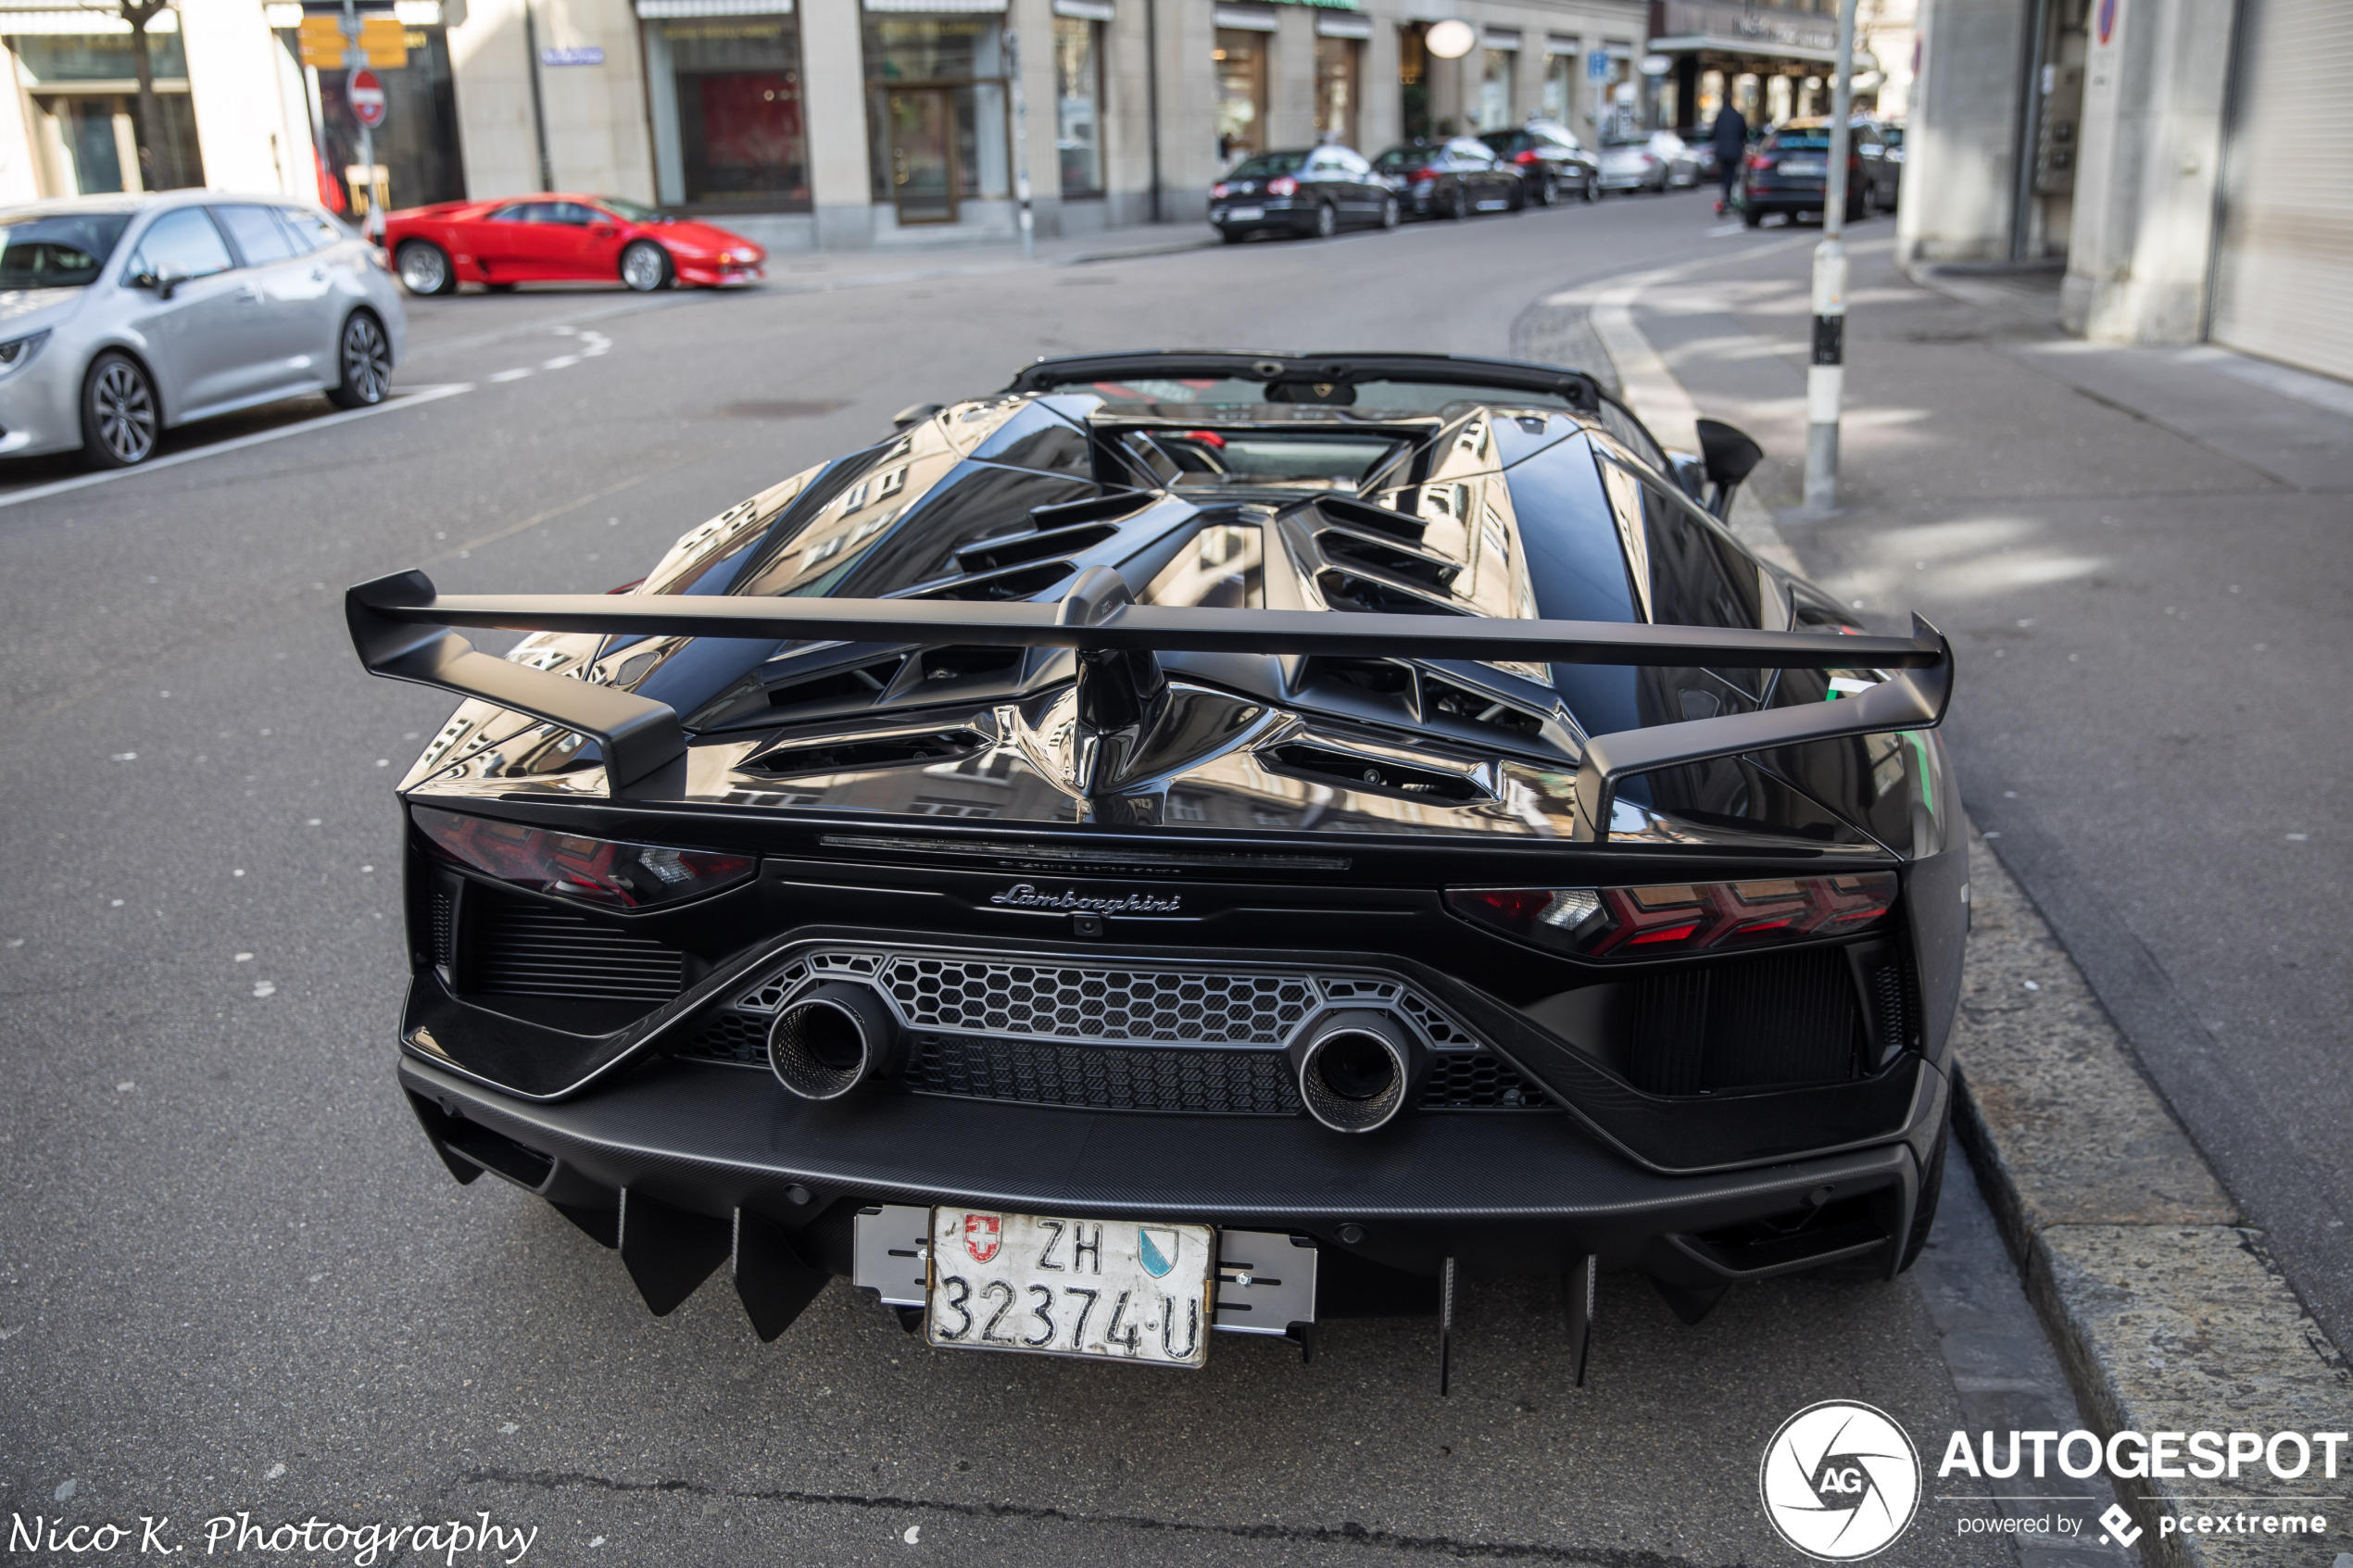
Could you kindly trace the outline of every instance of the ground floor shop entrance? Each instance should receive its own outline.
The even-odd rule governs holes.
[[[953,151],[953,107],[949,88],[893,88],[887,93],[886,119],[893,197],[900,224],[944,223],[956,221],[958,194]]]

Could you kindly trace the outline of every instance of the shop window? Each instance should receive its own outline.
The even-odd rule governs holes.
[[[1516,122],[1514,97],[1514,81],[1517,61],[1516,50],[1490,47],[1482,50],[1482,65],[1477,108],[1477,131],[1510,130]]]
[[[1408,141],[1428,139],[1432,133],[1426,41],[1428,23],[1416,22],[1402,25],[1399,30],[1399,86],[1402,132]]]
[[[1062,196],[1098,196],[1103,193],[1101,24],[1094,20],[1057,15],[1053,19],[1057,91],[1057,146]]]
[[[1566,42],[1558,51],[1547,54],[1542,89],[1541,114],[1543,118],[1564,124],[1569,124],[1574,104],[1574,82],[1581,66],[1579,49],[1573,42]]]
[[[444,25],[407,28],[405,66],[373,68],[388,100],[384,123],[372,132],[372,151],[393,208],[462,199],[467,195],[459,153],[455,82]],[[368,182],[360,162],[360,136],[346,95],[346,72],[302,68],[314,117],[312,129],[319,166],[319,197],[322,205],[357,221],[364,212]],[[295,28],[284,28],[276,34],[295,60],[301,58]]]
[[[1230,164],[1265,150],[1268,37],[1253,31],[1220,28],[1214,31],[1213,56],[1217,82],[1214,123],[1220,163]]]
[[[35,159],[44,167],[38,180],[45,195],[63,195],[195,187],[205,183],[181,37],[178,31],[151,30],[145,36],[151,79],[157,89],[144,148],[139,136],[133,38],[126,33],[21,35],[9,38],[19,78],[31,92]]]
[[[1356,140],[1359,66],[1359,45],[1353,39],[1317,37],[1315,52],[1315,128],[1320,141],[1335,141],[1353,147]]]
[[[900,223],[954,221],[963,199],[1003,200],[1011,194],[1007,101],[1002,49],[1002,18],[993,14],[866,14],[864,45],[874,196],[877,201],[894,203]]]
[[[799,35],[791,15],[652,20],[645,26],[656,132],[658,198],[665,204],[749,210],[807,211],[810,200]]]

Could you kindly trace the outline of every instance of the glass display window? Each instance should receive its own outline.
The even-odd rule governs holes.
[[[1214,58],[1217,93],[1214,107],[1214,128],[1221,164],[1228,166],[1265,149],[1268,38],[1258,31],[1222,28],[1214,32]]]
[[[1318,36],[1315,42],[1315,127],[1319,140],[1334,141],[1352,146],[1355,145],[1358,123],[1360,44],[1353,39]]]
[[[1101,23],[1090,19],[1058,15],[1052,19],[1056,74],[1056,140],[1061,194],[1065,197],[1101,195],[1104,190],[1102,136],[1103,73]]]
[[[874,197],[893,205],[900,224],[956,221],[963,200],[1005,200],[1011,194],[1008,111],[1003,47],[1003,18],[996,13],[868,13],[864,19],[864,68],[868,89],[869,139]]]
[[[806,211],[811,200],[799,32],[793,16],[781,14],[664,19],[647,23],[648,68],[657,127],[658,195],[664,204],[748,210]]]

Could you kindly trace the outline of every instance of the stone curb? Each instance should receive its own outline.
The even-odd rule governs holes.
[[[1957,1131],[2089,1419],[2108,1433],[2353,1432],[2353,1371],[2303,1306],[2185,1131],[2138,1069],[2127,1043],[2039,912],[1970,824],[1972,924],[1955,1037]],[[2159,1520],[2320,1513],[2338,1540],[2353,1522],[2353,1442],[2341,1449],[2337,1481],[2285,1481],[2259,1462],[2233,1480],[2158,1479],[2116,1484],[2155,1568],[2313,1568],[2329,1555],[2326,1537],[2162,1532]],[[1658,272],[1548,296],[1516,323],[1515,353],[1594,369],[1669,445],[1687,440],[1695,405],[1633,319],[1632,302]],[[1733,505],[1733,532],[1771,561],[1796,570],[1796,560],[1763,504],[1743,491]]]

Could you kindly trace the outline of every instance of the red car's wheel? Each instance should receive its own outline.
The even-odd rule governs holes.
[[[396,269],[402,283],[410,293],[420,295],[436,295],[454,292],[457,285],[456,272],[449,257],[439,245],[426,240],[409,240],[401,244],[396,254]]]
[[[620,260],[620,277],[630,289],[639,292],[651,292],[668,286],[674,275],[671,257],[662,246],[652,241],[639,240],[631,243],[623,252]]]

